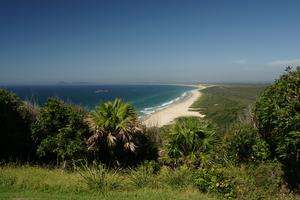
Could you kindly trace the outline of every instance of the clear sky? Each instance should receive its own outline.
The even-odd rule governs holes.
[[[230,82],[247,81],[270,81],[277,77],[287,65],[300,65],[300,0],[293,0],[240,0],[236,1],[228,0],[209,0],[205,1],[177,0],[119,0],[96,1],[88,0],[19,0],[0,0],[0,84],[49,84],[61,81],[72,82],[115,83],[150,82],[175,82],[204,81]]]

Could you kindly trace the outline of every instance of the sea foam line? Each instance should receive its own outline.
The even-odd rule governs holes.
[[[148,116],[154,113],[163,109],[164,109],[172,104],[176,103],[183,100],[184,99],[189,96],[190,93],[191,95],[191,91],[187,91],[183,93],[182,94],[182,95],[178,97],[175,98],[175,99],[165,102],[160,105],[151,107],[144,108],[144,109],[140,111],[142,114],[141,118],[142,116],[143,118]]]

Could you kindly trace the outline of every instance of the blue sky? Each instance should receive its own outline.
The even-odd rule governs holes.
[[[279,76],[287,65],[300,65],[300,1],[294,0],[275,0],[271,1],[261,0],[241,0],[237,1],[221,0],[194,1],[190,0],[141,0],[137,1],[129,0],[110,0],[104,1],[80,0],[40,0],[32,1],[0,0],[0,84],[49,84],[61,81],[72,82],[114,83],[155,82],[186,82],[195,81],[226,82],[270,81]]]

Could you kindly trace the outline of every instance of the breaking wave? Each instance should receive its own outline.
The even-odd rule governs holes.
[[[188,96],[190,92],[188,91],[186,92],[185,92],[180,96],[175,98],[175,99],[165,102],[160,105],[157,106],[144,108],[144,109],[140,111],[143,116],[147,116],[152,114],[169,106],[174,103],[178,102],[184,99]]]

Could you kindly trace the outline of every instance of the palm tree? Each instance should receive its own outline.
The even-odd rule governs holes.
[[[118,163],[117,158],[114,155],[114,150],[121,145],[124,151],[134,152],[136,148],[133,138],[135,134],[142,132],[141,124],[139,123],[137,115],[133,107],[129,104],[124,102],[120,99],[117,99],[113,102],[109,102],[103,103],[96,107],[95,111],[92,112],[88,118],[87,121],[91,130],[93,134],[88,140],[89,149],[97,151],[100,151],[104,149],[109,152],[112,158],[117,160],[112,161]]]

